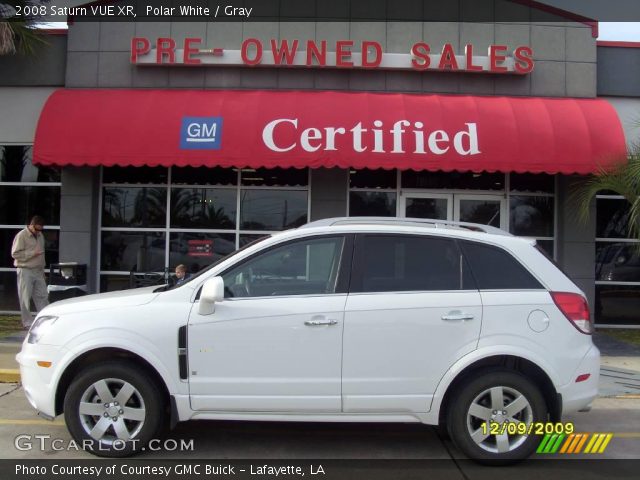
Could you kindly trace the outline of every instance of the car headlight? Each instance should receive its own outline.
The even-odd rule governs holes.
[[[29,331],[27,342],[31,344],[38,343],[40,340],[52,326],[58,318],[57,316],[42,316],[37,318],[36,319]]]

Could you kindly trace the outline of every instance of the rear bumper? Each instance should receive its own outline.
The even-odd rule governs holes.
[[[598,390],[600,370],[600,351],[593,345],[584,357],[575,371],[570,382],[560,388],[558,391],[562,398],[562,415],[588,409],[593,401],[598,395]],[[576,382],[577,377],[586,374],[590,374],[587,380]]]

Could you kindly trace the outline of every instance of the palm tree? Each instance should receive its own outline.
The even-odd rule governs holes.
[[[16,2],[11,5],[4,3],[0,4],[0,40],[0,55],[14,54],[18,52],[25,55],[33,55],[38,47],[48,43],[35,27],[40,23],[41,17],[36,15],[28,16],[16,16],[17,11],[15,7],[22,7],[21,10],[26,6],[34,6],[49,2],[49,0],[25,0]]]
[[[640,241],[640,145],[636,145],[631,148],[627,161],[610,170],[601,169],[599,173],[591,177],[572,191],[572,199],[577,206],[580,220],[586,223],[589,217],[591,200],[602,191],[611,191],[623,197],[630,205],[628,220],[628,233],[630,238],[636,238]],[[640,242],[637,247],[640,248]]]

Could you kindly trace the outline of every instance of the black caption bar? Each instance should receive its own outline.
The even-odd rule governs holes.
[[[418,479],[439,480],[511,480],[516,477],[520,480],[531,480],[543,478],[547,480],[602,480],[610,478],[621,480],[636,478],[640,460],[531,460],[512,466],[487,467],[465,460],[304,460],[211,460],[157,461],[133,459],[91,460],[24,460],[0,460],[0,479],[72,480],[92,479],[96,480],[203,479],[220,478],[246,480],[282,479],[329,480],[404,480]]]
[[[640,20],[640,3],[635,0],[609,0],[605,2],[589,2],[576,7],[577,2],[569,0],[541,0],[537,1],[521,0],[235,0],[224,1],[218,0],[127,0],[115,1],[103,0],[84,3],[55,0],[45,0],[40,4],[16,6],[18,16],[37,16],[48,22],[65,22],[68,18],[73,22],[133,21],[138,22],[153,21],[193,22],[314,21],[369,21],[504,22],[546,22],[587,21],[592,20],[613,22],[618,21],[632,22]]]

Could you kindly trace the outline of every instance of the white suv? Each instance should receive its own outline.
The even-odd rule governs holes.
[[[564,413],[587,409],[597,393],[600,355],[591,338],[592,326],[585,295],[527,239],[517,238],[489,226],[418,219],[336,218],[316,222],[260,240],[226,257],[178,287],[153,287],[88,296],[54,303],[40,312],[18,356],[25,393],[30,403],[47,419],[63,413],[72,436],[99,456],[131,455],[160,433],[163,426],[194,419],[366,422],[417,422],[444,427],[462,452],[479,461],[516,460],[527,457],[541,441],[528,426],[559,421]]]

